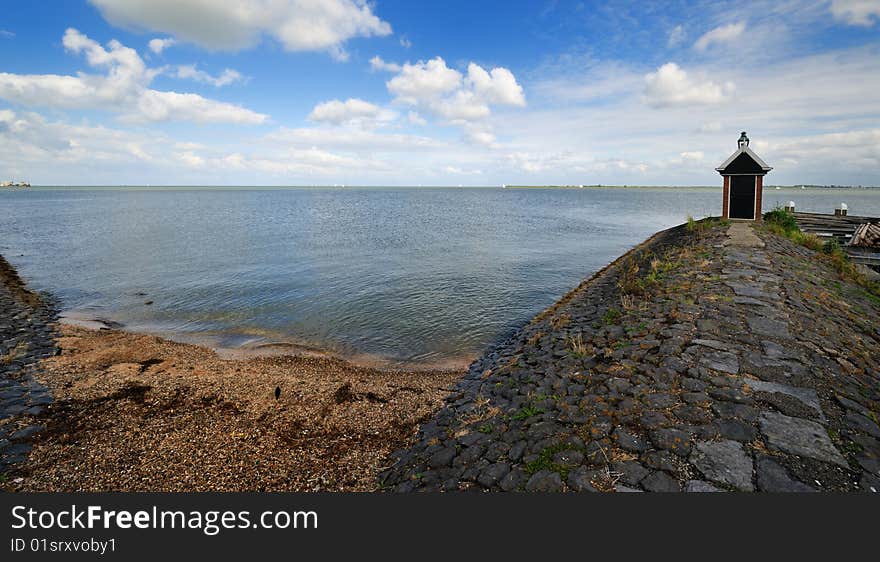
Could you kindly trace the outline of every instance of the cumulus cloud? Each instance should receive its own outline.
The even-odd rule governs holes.
[[[400,100],[415,105],[424,100],[432,100],[458,89],[462,82],[462,75],[457,71],[448,67],[442,57],[437,57],[426,62],[420,62],[413,64],[407,63],[401,66],[397,75],[387,82],[387,89]]]
[[[745,22],[739,22],[717,27],[703,34],[694,44],[694,48],[699,51],[704,51],[714,44],[723,44],[730,43],[738,39],[742,35],[745,30]]]
[[[417,111],[426,113],[450,123],[464,127],[464,136],[468,141],[489,146],[495,143],[495,136],[484,122],[491,114],[491,105],[525,107],[526,102],[523,90],[510,70],[502,67],[493,68],[489,71],[474,63],[469,63],[466,75],[447,66],[446,62],[439,56],[429,60],[399,65],[379,60],[373,64],[373,68],[381,68],[397,73],[386,84],[388,91],[395,96],[395,103],[411,106]]]
[[[659,107],[716,104],[725,100],[734,89],[733,83],[729,82],[719,84],[708,79],[694,78],[676,64],[671,62],[663,65],[656,71],[645,76],[644,100],[650,106]]]
[[[522,87],[518,84],[512,72],[504,67],[494,68],[488,72],[477,64],[471,62],[468,67],[468,80],[472,86],[475,94],[488,102],[501,105],[522,106],[526,105]]]
[[[107,109],[120,114],[125,121],[138,121],[186,120],[202,123],[218,122],[244,124],[258,124],[266,121],[267,116],[233,104],[208,99],[196,94],[152,90],[147,87],[162,69],[148,69],[135,50],[127,47],[115,40],[109,42],[106,48],[71,27],[65,32],[62,43],[69,52],[85,55],[87,63],[92,67],[105,70],[106,74],[48,75],[26,75],[0,73],[0,98],[20,105],[72,109]]]
[[[375,125],[392,121],[398,117],[396,113],[360,99],[350,98],[345,101],[332,100],[316,105],[308,116],[309,120],[314,122],[329,123],[336,125],[348,124]]]
[[[180,40],[190,42],[212,50],[236,51],[256,45],[264,35],[277,39],[287,51],[325,51],[340,59],[345,59],[344,42],[357,37],[386,36],[391,33],[391,26],[374,14],[371,5],[363,0],[253,0],[244,3],[232,0],[90,0],[99,10],[105,19],[115,25],[170,34]]]
[[[156,54],[160,54],[166,49],[172,46],[176,43],[176,40],[172,38],[155,38],[149,41],[148,46],[151,51]]]
[[[832,0],[830,7],[833,16],[836,20],[845,22],[850,25],[854,25],[866,27],[871,27],[880,17],[880,0]]]
[[[229,85],[244,80],[243,75],[237,71],[226,68],[220,75],[214,76],[197,68],[196,65],[180,65],[175,68],[174,76],[181,79],[190,79],[197,82],[209,84],[218,87]]]

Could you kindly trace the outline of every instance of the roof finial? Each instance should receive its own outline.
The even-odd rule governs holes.
[[[745,131],[743,131],[739,139],[737,144],[740,149],[749,145],[749,140]]]

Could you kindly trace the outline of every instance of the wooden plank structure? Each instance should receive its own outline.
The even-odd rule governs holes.
[[[835,215],[815,213],[795,212],[794,215],[800,229],[805,232],[813,234],[824,240],[836,239],[854,262],[869,266],[873,269],[880,270],[880,217],[871,217],[847,215]]]
[[[749,148],[750,141],[746,132],[742,132],[737,142],[737,150],[732,154],[716,169],[723,177],[723,196],[722,215],[723,219],[761,220],[762,216],[763,177],[772,169],[762,159]]]

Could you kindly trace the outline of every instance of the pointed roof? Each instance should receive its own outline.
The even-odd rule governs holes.
[[[715,170],[722,174],[752,174],[763,175],[769,172],[773,168],[768,165],[749,148],[747,142],[740,147]]]

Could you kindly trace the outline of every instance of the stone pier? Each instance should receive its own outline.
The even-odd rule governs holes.
[[[386,490],[581,491],[790,492],[880,490],[880,304],[876,296],[840,277],[809,250],[748,223],[703,223],[662,232],[591,279],[523,328],[519,334],[477,360],[434,419],[423,425],[412,447],[395,454],[381,481]]]

